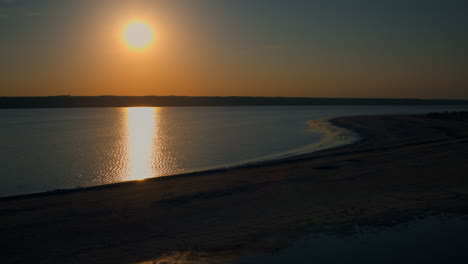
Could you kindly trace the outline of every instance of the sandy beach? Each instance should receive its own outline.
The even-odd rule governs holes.
[[[273,251],[286,247],[295,239],[306,233],[345,232],[351,225],[394,225],[430,213],[468,213],[468,125],[467,118],[448,115],[427,115],[423,116],[371,116],[338,118],[332,120],[336,125],[356,131],[363,138],[358,143],[305,155],[236,168],[197,173],[74,190],[0,199],[0,263],[143,263],[183,263],[188,258],[229,260],[238,256]]]

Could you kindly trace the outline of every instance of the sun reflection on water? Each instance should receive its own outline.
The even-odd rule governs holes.
[[[155,176],[153,165],[153,161],[155,157],[154,141],[158,134],[157,117],[158,108],[148,107],[136,107],[132,108],[125,108],[127,118],[127,143],[128,171],[127,180],[141,180]]]

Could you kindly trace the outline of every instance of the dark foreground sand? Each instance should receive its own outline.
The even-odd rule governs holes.
[[[391,225],[403,222],[427,213],[447,212],[458,213],[468,212],[468,121],[458,118],[410,116],[372,116],[335,119],[335,124],[353,129],[366,137],[364,141],[354,145],[255,166],[134,182],[68,192],[6,199],[0,200],[0,263],[137,263],[150,260],[165,262],[183,263],[181,257],[206,257],[210,260],[227,260],[236,256],[271,251],[287,246],[292,240],[307,232],[346,232],[347,228],[356,224],[369,225]]]

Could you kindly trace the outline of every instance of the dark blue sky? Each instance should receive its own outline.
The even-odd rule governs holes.
[[[0,95],[44,95],[59,94],[92,95],[102,94],[157,95],[237,95],[351,97],[375,97],[468,98],[468,29],[468,1],[402,0],[385,1],[281,0],[168,0],[164,1],[88,0],[0,0],[0,70]],[[121,50],[118,33],[126,21],[136,18],[148,20],[158,34],[152,51],[137,56]]]

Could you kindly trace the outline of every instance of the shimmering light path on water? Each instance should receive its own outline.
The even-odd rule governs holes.
[[[214,107],[134,108],[20,109],[0,110],[0,196],[6,196],[97,185],[169,175],[235,165],[267,158],[275,158],[293,155],[305,150],[313,150],[324,145],[324,141],[330,142],[330,137],[326,137],[317,130],[312,130],[308,121],[319,118],[354,115],[416,113],[456,110],[468,110],[468,106],[463,107],[425,106],[308,106],[306,107]]]
[[[128,175],[123,179],[130,180],[139,180],[151,177],[158,174],[153,166],[152,160],[158,160],[158,154],[162,153],[155,148],[155,141],[160,140],[158,139],[157,112],[157,108],[127,108],[123,110],[126,112],[127,120],[127,144],[128,166]]]

